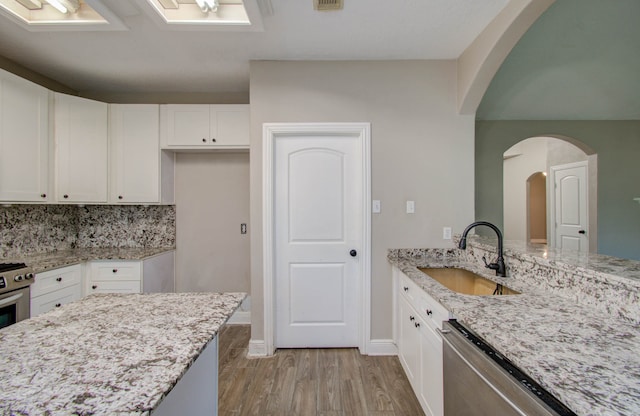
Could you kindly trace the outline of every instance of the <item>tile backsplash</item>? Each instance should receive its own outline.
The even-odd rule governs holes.
[[[0,208],[0,256],[5,257],[21,254],[37,253],[76,248],[102,248],[113,247],[122,248],[171,247],[175,246],[175,206],[164,205],[160,206],[130,206],[96,205],[77,206],[69,205],[13,205]]]

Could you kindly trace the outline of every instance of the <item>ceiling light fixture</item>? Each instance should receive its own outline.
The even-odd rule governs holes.
[[[203,13],[207,13],[212,12],[216,13],[218,9],[219,5],[219,1],[217,0],[196,0],[197,5],[199,6]]]
[[[80,8],[79,0],[46,0],[47,3],[59,11],[64,14],[70,13],[74,13]]]
[[[25,7],[30,10],[38,10],[42,8],[42,4],[40,0],[16,0]]]

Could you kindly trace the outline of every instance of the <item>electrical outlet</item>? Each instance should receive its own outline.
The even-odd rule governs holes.
[[[443,230],[443,239],[447,240],[451,240],[452,238],[452,231],[451,227],[444,227]]]
[[[379,200],[373,200],[372,203],[372,212],[375,213],[380,213],[381,211],[381,201]]]
[[[412,214],[415,213],[415,201],[406,201],[406,213]]]

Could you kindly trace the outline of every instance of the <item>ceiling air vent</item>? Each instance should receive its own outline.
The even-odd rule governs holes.
[[[339,10],[343,9],[343,0],[314,0],[314,7],[316,10],[323,11]]]

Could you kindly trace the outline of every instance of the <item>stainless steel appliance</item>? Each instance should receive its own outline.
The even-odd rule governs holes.
[[[23,263],[0,263],[0,329],[30,317],[30,285],[33,281],[34,275],[31,270]]]
[[[444,402],[444,416],[505,416],[516,415],[521,416],[530,415],[541,416],[560,415],[567,416],[575,414],[548,392],[481,339],[454,320],[444,323],[442,331],[443,344]]]

